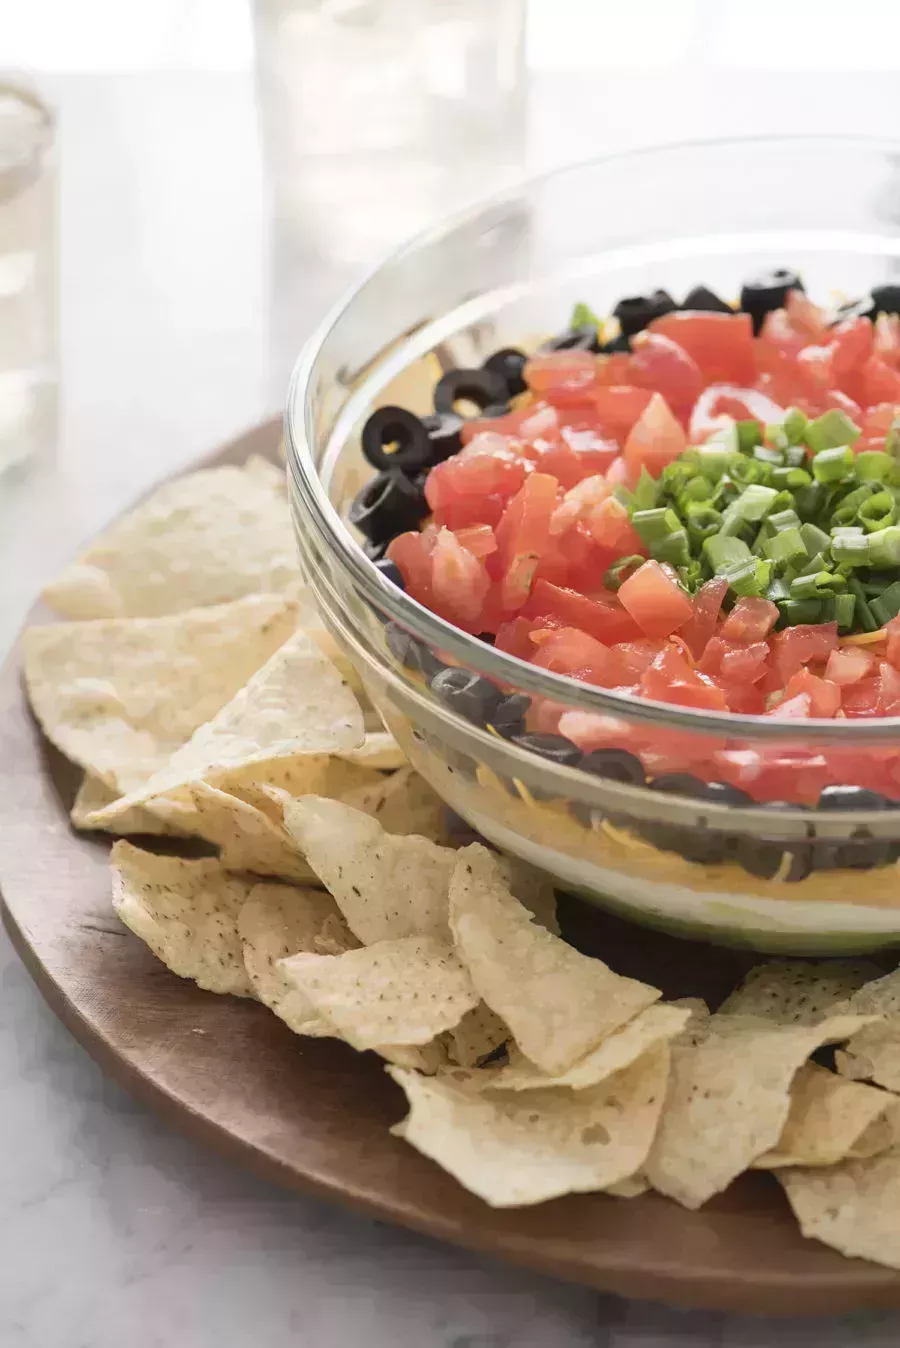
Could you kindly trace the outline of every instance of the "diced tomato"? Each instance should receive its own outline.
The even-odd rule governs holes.
[[[507,437],[518,437],[522,424],[545,408],[549,407],[548,403],[538,400],[534,400],[499,417],[464,419],[460,434],[464,446],[483,432],[498,433]],[[551,409],[556,418],[555,410]]]
[[[562,427],[559,432],[559,441],[540,449],[533,458],[538,471],[553,475],[564,489],[569,489],[593,476],[605,473],[619,454],[618,442],[603,439],[590,427],[581,428]]]
[[[673,646],[667,645],[641,677],[641,691],[644,696],[654,700],[674,703],[678,705],[724,711],[728,709],[725,695],[712,679],[692,668]]]
[[[649,324],[649,331],[667,337],[681,346],[697,365],[706,384],[719,383],[750,386],[756,374],[753,341],[752,322],[749,315],[742,313],[729,314],[697,311],[672,311]]]
[[[732,642],[757,642],[766,638],[774,627],[779,615],[777,607],[773,602],[760,597],[749,596],[739,598],[733,609],[726,617],[721,628],[721,636]]]
[[[497,544],[493,531],[489,526],[480,524],[465,527],[456,531],[456,536],[461,545],[476,557],[486,557],[497,550]]]
[[[847,375],[862,366],[872,353],[873,347],[873,329],[871,321],[863,316],[839,322],[832,330],[829,344],[832,354],[832,368],[840,386]]]
[[[601,687],[615,687],[624,681],[625,669],[620,656],[611,648],[575,628],[564,628],[558,631],[540,634],[542,638],[533,659],[534,664],[549,671],[566,675]]]
[[[861,397],[866,406],[887,402],[896,403],[900,402],[900,371],[895,370],[874,354],[861,368]]]
[[[432,562],[431,555],[421,533],[413,531],[399,535],[392,540],[385,555],[398,566],[403,577],[405,589],[415,601],[430,607],[433,599],[431,582],[432,574]]]
[[[563,499],[554,511],[551,519],[550,532],[552,536],[559,535],[580,521],[587,519],[593,509],[611,497],[613,489],[603,477],[595,476],[586,479],[567,491]]]
[[[839,646],[829,655],[825,670],[825,677],[842,688],[846,688],[869,676],[877,663],[876,658],[871,652],[860,646]]]
[[[559,733],[570,739],[585,752],[604,747],[627,747],[633,741],[634,733],[633,728],[629,722],[613,716],[604,714],[569,710],[563,713],[558,722]]]
[[[703,584],[692,598],[692,615],[681,628],[679,632],[695,659],[699,659],[716,628],[722,603],[728,589],[728,580],[713,578]]]
[[[621,603],[634,619],[647,637],[666,637],[683,625],[692,616],[693,608],[690,598],[670,571],[655,560],[648,560],[620,586],[618,594]]]
[[[784,415],[785,408],[762,392],[750,387],[741,387],[729,384],[712,384],[702,393],[693,410],[690,421],[690,437],[692,442],[701,442],[734,420],[756,419],[766,424],[781,421]]]
[[[590,352],[575,349],[539,354],[530,358],[524,368],[523,377],[533,392],[559,406],[574,402],[584,402],[586,393],[597,385],[598,365],[596,357]]]
[[[518,616],[498,626],[494,644],[495,648],[524,660],[530,660],[535,648],[531,640],[531,634],[535,629],[534,620]]]
[[[599,386],[595,393],[595,404],[601,432],[623,444],[632,428],[641,416],[653,396],[651,390],[624,384],[611,386]]]
[[[880,663],[879,676],[879,698],[881,714],[888,716],[895,716],[900,715],[900,672],[890,662],[884,661]]]
[[[532,405],[531,412],[519,421],[516,437],[524,442],[533,442],[537,440],[552,441],[557,437],[559,430],[559,412],[556,407],[542,401]]]
[[[590,597],[571,589],[560,587],[538,579],[523,609],[523,616],[533,619],[541,619],[548,616],[561,620],[567,625],[579,628],[596,639],[610,645],[640,637],[641,632],[634,620],[613,595],[597,595]]]
[[[886,624],[886,658],[895,668],[900,669],[900,617],[895,617]]]
[[[763,715],[767,708],[767,702],[766,695],[758,685],[751,683],[726,683],[721,685],[725,693],[729,711],[735,714],[746,715]]]
[[[785,687],[784,694],[785,702],[799,695],[807,696],[809,700],[809,715],[816,718],[833,718],[841,706],[841,690],[837,684],[813,674],[807,667],[791,676]]]
[[[530,466],[514,452],[506,438],[493,432],[485,432],[475,438],[455,456],[433,467],[427,477],[425,488],[426,499],[433,512],[449,513],[463,501],[468,508],[471,502],[490,497],[498,497],[506,501],[519,490]],[[465,524],[493,521],[467,518]],[[454,521],[453,527],[464,527]]]
[[[786,685],[791,676],[807,664],[814,661],[826,661],[837,645],[837,624],[832,622],[818,625],[795,625],[777,633],[773,639],[773,657],[775,670],[782,681],[782,686]]]
[[[440,615],[464,628],[470,629],[477,628],[484,600],[490,585],[490,579],[481,561],[461,543],[449,529],[441,528],[431,557],[432,565],[432,590],[434,607]]]
[[[853,447],[855,452],[860,452],[865,449],[883,449],[886,436],[900,413],[900,406],[890,403],[881,403],[869,408],[862,414],[859,423],[863,432]]]
[[[896,370],[900,369],[900,316],[893,314],[879,314],[875,322],[874,331],[874,354],[886,364]]]
[[[534,473],[528,477],[520,490],[508,505],[496,531],[498,550],[497,556],[503,568],[502,601],[505,607],[512,612],[520,608],[528,596],[541,555],[548,541],[551,516],[556,505],[558,485],[555,479],[546,474]]]
[[[526,723],[528,729],[537,733],[555,734],[559,733],[560,719],[568,709],[565,705],[549,699],[535,698],[527,714]]]
[[[808,718],[812,715],[811,708],[811,700],[808,693],[802,692],[791,697],[783,699],[770,709],[765,715],[779,719],[799,719]]]
[[[806,338],[807,342],[816,342],[826,339],[829,333],[827,314],[825,310],[815,304],[803,291],[795,289],[788,292],[785,307],[787,318],[792,328]]]
[[[817,802],[823,786],[830,780],[829,760],[823,755],[801,750],[780,749],[763,753],[760,758],[759,771],[752,788],[752,793],[758,800],[781,800],[813,805]],[[805,695],[800,695],[790,702],[809,702]],[[798,708],[794,708],[795,716],[788,719],[804,719],[803,713],[797,716]]]
[[[677,342],[655,332],[648,331],[638,334],[632,341],[632,354],[629,366],[630,382],[639,387],[649,389],[662,395],[671,409],[680,417],[687,419],[706,382],[696,363]]]
[[[630,432],[624,446],[623,456],[632,480],[636,481],[643,467],[653,476],[657,477],[665,466],[677,459],[686,447],[687,441],[683,427],[672,413],[665,399],[658,393],[653,393],[651,400]]]
[[[842,709],[848,717],[871,717],[880,715],[880,679],[877,675],[864,678],[855,683],[844,688],[842,694]]]
[[[764,675],[770,651],[768,643],[764,640],[747,644],[737,644],[716,635],[708,644],[697,667],[705,674],[716,676],[728,695],[731,684],[744,686],[757,683]]]
[[[757,368],[760,368],[760,359],[765,354],[761,348],[771,348],[794,360],[804,346],[809,344],[810,338],[807,334],[799,331],[791,322],[786,309],[782,308],[768,313],[765,318],[755,347]]]
[[[639,638],[633,641],[619,643],[614,647],[621,657],[626,669],[627,678],[637,681],[650,666],[663,649],[665,643],[661,641],[654,641],[647,638]]]

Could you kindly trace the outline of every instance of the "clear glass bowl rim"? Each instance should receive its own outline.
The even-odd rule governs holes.
[[[316,437],[309,392],[315,386],[317,361],[334,327],[369,284],[399,260],[477,223],[479,217],[541,186],[608,164],[654,158],[675,159],[681,154],[708,150],[740,152],[742,148],[830,147],[842,151],[900,156],[900,140],[889,137],[820,134],[706,138],[646,146],[586,159],[523,178],[504,190],[481,198],[414,235],[377,262],[356,285],[342,295],[303,346],[292,373],[284,417],[284,436],[288,469],[305,513],[307,526],[315,527],[330,551],[336,554],[348,579],[365,600],[426,645],[444,651],[464,667],[498,683],[510,685],[532,696],[565,703],[568,708],[650,725],[733,739],[852,746],[900,740],[900,717],[796,721],[694,709],[620,694],[546,671],[492,647],[448,623],[384,578],[350,533],[322,486],[311,449]]]

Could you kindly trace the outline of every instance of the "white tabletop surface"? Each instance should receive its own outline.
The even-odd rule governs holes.
[[[265,1186],[170,1132],[107,1080],[50,1013],[0,936],[0,1343],[3,1348],[288,1348],[529,1348],[810,1345],[818,1348],[893,1345],[900,1341],[900,1314],[788,1323],[667,1310],[556,1283]],[[7,646],[33,594],[79,542],[152,481],[278,408],[292,354],[346,277],[271,248],[253,92],[247,12],[241,0],[191,0],[148,7],[33,0],[10,27],[12,4],[0,5],[3,34],[13,33],[12,60],[34,65],[61,112],[63,413],[59,451],[20,482],[0,482],[0,648]],[[649,3],[641,20],[609,30],[619,44],[549,41],[563,23],[642,7],[538,0],[526,162],[531,169],[600,149],[698,134],[783,129],[900,132],[896,36],[885,41],[887,5],[856,3],[852,31],[839,30],[847,6],[820,2],[815,35],[795,18],[809,7],[757,1],[749,27],[743,4]]]

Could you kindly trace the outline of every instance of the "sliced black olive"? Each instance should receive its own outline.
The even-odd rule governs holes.
[[[520,736],[525,733],[525,717],[531,705],[531,698],[524,694],[516,693],[503,696],[492,713],[489,725],[505,738]]]
[[[378,472],[396,468],[409,475],[429,464],[430,449],[428,431],[420,418],[407,409],[395,406],[378,407],[370,416],[362,429],[361,444],[365,458]],[[396,446],[392,451],[387,450],[390,445]]]
[[[388,542],[399,534],[416,528],[430,511],[422,491],[400,471],[393,469],[379,474],[363,487],[351,504],[348,515],[349,522],[374,544]]]
[[[792,290],[805,290],[802,281],[798,274],[789,268],[780,268],[759,275],[745,282],[741,289],[740,300],[740,309],[751,315],[754,333],[758,334],[768,313],[784,307],[788,293]]]
[[[705,783],[706,789],[705,798],[712,803],[735,806],[750,806],[754,804],[752,797],[741,789],[726,783],[718,782]]]
[[[488,632],[484,632],[477,634],[477,639],[486,644],[493,646],[495,643],[495,634]]]
[[[574,328],[570,328],[543,343],[540,348],[541,352],[548,353],[570,350],[582,350],[598,353],[601,349],[598,331],[595,325],[589,323]]]
[[[661,774],[649,783],[651,790],[658,791],[668,794],[682,795],[694,799],[707,800],[707,784],[693,775],[680,773]]]
[[[813,849],[809,844],[801,843],[781,844],[746,835],[738,838],[735,845],[735,858],[745,871],[760,878],[771,879],[777,876],[785,882],[792,883],[806,878],[813,871]],[[790,858],[789,863],[784,863],[785,854]]]
[[[508,404],[493,404],[485,408],[482,413],[482,417],[487,419],[492,418],[498,418],[506,415],[509,410]]]
[[[483,368],[497,374],[504,380],[508,397],[512,398],[525,391],[527,386],[523,376],[524,367],[527,361],[527,354],[516,348],[504,348],[495,352],[484,361]]]
[[[622,332],[629,338],[647,327],[653,320],[673,311],[678,307],[672,297],[664,289],[658,289],[649,294],[627,297],[620,300],[613,311],[620,324]]]
[[[428,448],[427,467],[431,467],[455,455],[462,448],[461,433],[463,421],[456,413],[451,412],[440,414],[432,414],[421,419],[428,438]]]
[[[887,283],[872,287],[871,296],[875,306],[875,316],[882,313],[889,314],[900,314],[900,284]]]
[[[490,719],[502,696],[499,690],[487,680],[471,671],[460,668],[445,668],[431,680],[431,689],[446,707],[478,725],[485,725]]]
[[[383,577],[401,589],[405,589],[405,583],[401,572],[396,563],[391,560],[383,559],[375,562],[377,569]]]
[[[873,321],[877,317],[878,311],[875,301],[872,296],[868,294],[858,299],[847,302],[838,307],[834,314],[832,325],[854,318],[864,317]]]
[[[457,401],[463,400],[475,403],[479,417],[487,407],[494,405],[505,405],[507,401],[507,387],[505,379],[494,371],[486,369],[451,369],[444,374],[434,389],[434,406],[437,413],[455,413]]]
[[[637,827],[640,836],[662,850],[673,852],[694,863],[707,865],[720,863],[724,858],[725,839],[720,835],[701,828],[688,828],[670,824],[641,822]]]
[[[888,863],[891,859],[892,846],[890,840],[875,839],[865,827],[855,831],[850,840],[836,849],[836,866],[842,868],[868,870]]]
[[[527,732],[523,734],[511,737],[512,743],[557,764],[572,766],[578,763],[582,756],[582,751],[573,742],[562,736],[548,733]]]
[[[623,783],[638,785],[645,785],[645,776],[641,761],[627,750],[612,748],[593,750],[584,756],[579,764],[581,770],[603,778]]]
[[[389,649],[401,665],[415,673],[420,674],[429,680],[444,667],[442,663],[428,647],[395,623],[389,623],[386,628],[386,642]]]
[[[880,811],[900,808],[899,803],[871,790],[851,785],[831,785],[823,788],[820,794],[818,805],[818,810],[837,811],[868,810]]]
[[[631,345],[629,337],[622,331],[615,337],[604,343],[601,349],[603,354],[607,355],[619,353],[628,353],[631,349]]]
[[[730,314],[734,312],[731,307],[714,292],[703,285],[698,285],[689,291],[682,302],[681,309],[686,311],[717,312]]]

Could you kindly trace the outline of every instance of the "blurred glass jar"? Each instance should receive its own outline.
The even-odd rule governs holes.
[[[50,450],[55,440],[58,374],[56,255],[56,201],[55,122],[52,112],[25,78],[0,73],[0,472]]]
[[[521,166],[524,120],[524,45],[523,0],[255,0],[258,87],[268,163],[277,214],[290,222],[300,246],[338,266],[364,265],[459,202],[508,182]]]

